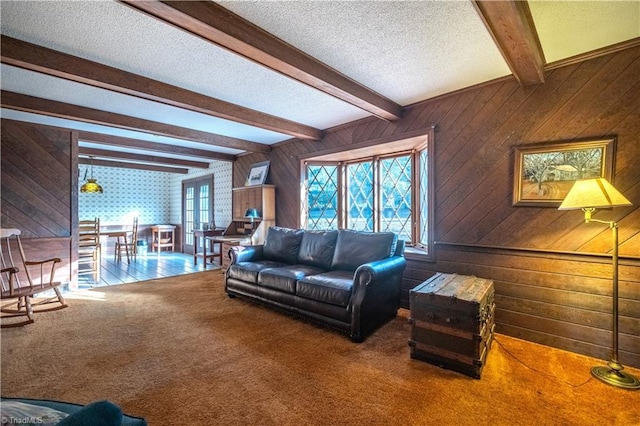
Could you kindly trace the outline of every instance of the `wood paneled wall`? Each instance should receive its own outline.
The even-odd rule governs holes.
[[[42,126],[35,126],[25,123],[2,119],[1,124],[1,227],[6,228],[19,228],[22,232],[23,247],[30,257],[34,259],[57,257],[62,258],[62,263],[58,268],[57,280],[67,281],[71,280],[72,250],[72,234],[74,213],[77,208],[77,179],[77,156],[74,152],[77,147],[77,141],[72,144],[73,136],[71,131]]]
[[[522,88],[511,78],[440,97],[405,108],[402,120],[392,122],[368,118],[329,130],[321,141],[292,140],[279,145],[268,155],[249,155],[239,158],[234,165],[234,186],[242,186],[250,164],[271,159],[269,182],[276,185],[276,217],[278,226],[298,227],[300,161],[312,153],[364,144],[409,134],[436,125],[435,144],[435,221],[436,259],[433,263],[410,257],[404,280],[404,300],[406,304],[409,289],[438,271],[477,275],[494,280],[497,293],[497,332],[607,360],[611,346],[611,232],[605,225],[585,224],[580,211],[559,211],[555,208],[515,207],[511,205],[515,145],[617,135],[614,185],[633,203],[633,207],[599,211],[596,217],[603,220],[617,220],[620,228],[620,360],[627,365],[640,367],[640,48],[636,47],[547,72],[545,84]]]

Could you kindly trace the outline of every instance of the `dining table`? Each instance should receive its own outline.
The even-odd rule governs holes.
[[[118,244],[124,244],[127,261],[127,263],[130,263],[130,257],[127,238],[129,237],[126,235],[132,231],[122,228],[124,229],[100,229],[100,236],[106,236],[112,238],[116,238]],[[120,240],[122,237],[122,243]],[[115,257],[118,259],[118,256]]]

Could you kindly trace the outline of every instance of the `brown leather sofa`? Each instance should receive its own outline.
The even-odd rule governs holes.
[[[404,255],[404,241],[399,241],[393,232],[372,233],[347,230],[316,231],[271,227],[268,232],[265,244],[232,248],[229,253],[231,263],[226,272],[225,289],[230,297],[241,296],[314,319],[348,333],[353,341],[359,342],[381,325],[396,315],[399,305],[402,274],[406,266]]]

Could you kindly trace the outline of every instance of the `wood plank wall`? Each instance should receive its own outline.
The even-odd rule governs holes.
[[[640,47],[633,48],[548,71],[544,85],[522,88],[511,78],[440,97],[405,108],[403,119],[394,122],[366,119],[329,130],[321,141],[292,140],[278,145],[267,155],[249,155],[241,157],[234,163],[234,186],[242,186],[250,165],[265,160],[271,160],[269,182],[276,185],[276,217],[278,226],[298,227],[300,160],[314,153],[397,137],[436,125],[435,153],[435,219],[436,261],[431,263],[409,257],[404,280],[403,299],[406,307],[409,289],[438,271],[476,275],[494,280],[497,293],[496,331],[535,342],[604,359],[609,358],[612,339],[610,260],[611,238],[609,229],[605,225],[584,224],[580,211],[559,211],[555,208],[515,207],[511,205],[515,145],[617,135],[614,185],[633,202],[633,207],[599,211],[596,217],[603,220],[618,220],[620,229],[620,360],[627,365],[640,367]]]
[[[74,174],[77,169],[77,156],[73,153],[74,147],[71,131],[42,126],[35,126],[25,123],[2,119],[1,124],[1,227],[6,228],[19,228],[22,232],[22,239],[25,252],[33,259],[60,257],[63,263],[57,268],[57,280],[67,281],[71,279],[72,252],[73,206],[77,204],[77,191],[72,190],[77,184],[77,178]]]

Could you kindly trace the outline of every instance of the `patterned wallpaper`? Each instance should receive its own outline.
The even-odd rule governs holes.
[[[78,203],[79,219],[99,217],[102,225],[111,225],[130,224],[137,215],[140,224],[180,224],[182,220],[181,193],[183,180],[214,174],[214,210],[216,225],[225,226],[231,221],[232,187],[232,163],[213,161],[208,169],[191,169],[187,175],[130,169],[94,166],[93,176],[104,189],[104,194],[96,194],[78,193]],[[80,166],[80,180],[79,187],[84,183],[83,176],[88,166]],[[89,169],[88,176],[92,175]]]

